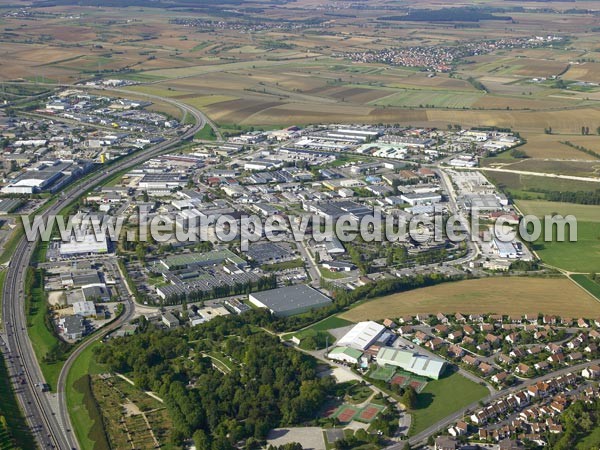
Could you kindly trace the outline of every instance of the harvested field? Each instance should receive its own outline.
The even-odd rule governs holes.
[[[576,145],[580,145],[600,153],[600,136],[571,136],[535,133],[524,133],[523,136],[528,142],[520,148],[531,158],[571,159],[578,159],[585,160],[594,159],[592,156],[566,145],[562,144],[561,141],[569,141]]]
[[[503,169],[531,172],[544,173],[550,173],[583,177],[598,177],[600,174],[600,161],[596,160],[592,161],[576,161],[554,160],[528,159],[522,159],[507,165],[503,165]]]
[[[533,191],[566,191],[571,192],[582,191],[592,191],[598,189],[598,183],[546,177],[533,175],[524,175],[508,172],[486,172],[486,177],[495,184],[503,189],[511,191],[530,191],[525,195],[544,195]]]
[[[388,317],[394,318],[409,314],[446,312],[447,313],[499,313],[517,315],[535,312],[560,315],[591,317],[597,317],[600,312],[600,304],[581,290],[567,278],[550,279],[527,277],[500,277],[448,283],[387,296],[365,302],[340,315],[342,318],[353,321],[370,320],[381,320]]]
[[[590,205],[581,205],[569,203],[557,202],[552,202],[540,200],[518,200],[516,203],[523,214],[529,214],[541,217],[555,213],[563,215],[572,214],[580,221],[591,222],[600,222],[600,206]]]
[[[576,65],[572,65],[569,69],[563,76],[564,79],[571,80],[591,82],[596,83],[600,83],[600,63],[585,62],[581,64]]]

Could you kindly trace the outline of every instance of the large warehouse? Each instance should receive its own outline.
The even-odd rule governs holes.
[[[445,362],[441,360],[431,358],[421,354],[389,347],[382,347],[379,351],[376,358],[377,363],[381,366],[387,365],[401,368],[406,371],[433,379],[438,379],[444,370]]]
[[[352,329],[336,342],[336,346],[344,346],[353,348],[359,350],[364,351],[376,341],[386,329],[384,326],[372,321],[368,321],[364,322],[361,322],[355,325]]]
[[[305,285],[300,284],[298,285],[290,286],[249,294],[249,301],[257,307],[269,309],[272,314],[279,316],[288,316],[300,314],[311,310],[320,308],[331,304],[331,299],[312,288]]]

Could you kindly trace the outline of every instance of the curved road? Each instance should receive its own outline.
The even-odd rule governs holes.
[[[15,385],[15,391],[34,435],[41,448],[77,449],[78,445],[76,438],[72,432],[69,415],[66,409],[65,390],[66,375],[76,357],[89,345],[105,333],[100,334],[80,345],[67,360],[60,375],[57,390],[59,395],[58,416],[56,414],[56,405],[51,405],[51,394],[43,393],[37,385],[45,381],[28,335],[26,316],[24,308],[24,292],[25,276],[37,243],[28,241],[24,236],[17,246],[9,263],[3,290],[2,315],[5,323],[4,338],[7,348],[2,347],[3,352],[7,352],[9,363],[9,372]],[[56,202],[40,214],[45,217],[55,215],[91,188],[101,183],[117,171],[133,167],[175,146],[182,140],[192,137],[208,123],[211,127],[216,128],[201,112],[194,108],[174,100],[147,95],[145,96],[173,104],[183,111],[185,115],[190,114],[195,118],[196,123],[181,135],[174,137],[148,149],[139,151],[128,157],[111,165],[109,170],[100,170],[85,179],[66,189]],[[122,316],[104,331],[108,331],[129,318],[133,311],[130,303]],[[104,90],[127,94],[131,92],[115,89]]]

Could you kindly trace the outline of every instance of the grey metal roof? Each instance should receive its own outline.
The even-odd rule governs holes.
[[[275,313],[295,310],[301,308],[307,308],[324,306],[326,304],[331,303],[331,299],[312,288],[306,285],[301,284],[260,292],[252,293],[251,296],[265,305]]]

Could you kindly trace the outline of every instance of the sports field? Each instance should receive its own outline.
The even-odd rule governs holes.
[[[394,318],[409,314],[446,312],[447,313],[459,312],[464,313],[501,313],[509,315],[519,315],[538,312],[549,314],[590,317],[597,317],[600,312],[600,304],[566,278],[551,279],[528,277],[500,277],[453,282],[382,297],[364,302],[344,313],[339,317],[357,322],[363,320],[381,320],[387,318]]]
[[[336,417],[340,422],[345,424],[355,420],[363,422],[370,423],[379,413],[385,409],[385,406],[370,403],[361,408],[344,403],[337,408],[333,412],[329,417]]]
[[[417,405],[415,409],[411,411],[412,417],[412,425],[409,435],[417,434],[438,421],[458,410],[471,404],[487,396],[488,391],[485,387],[471,381],[456,372],[446,377],[429,382],[417,397]]]

